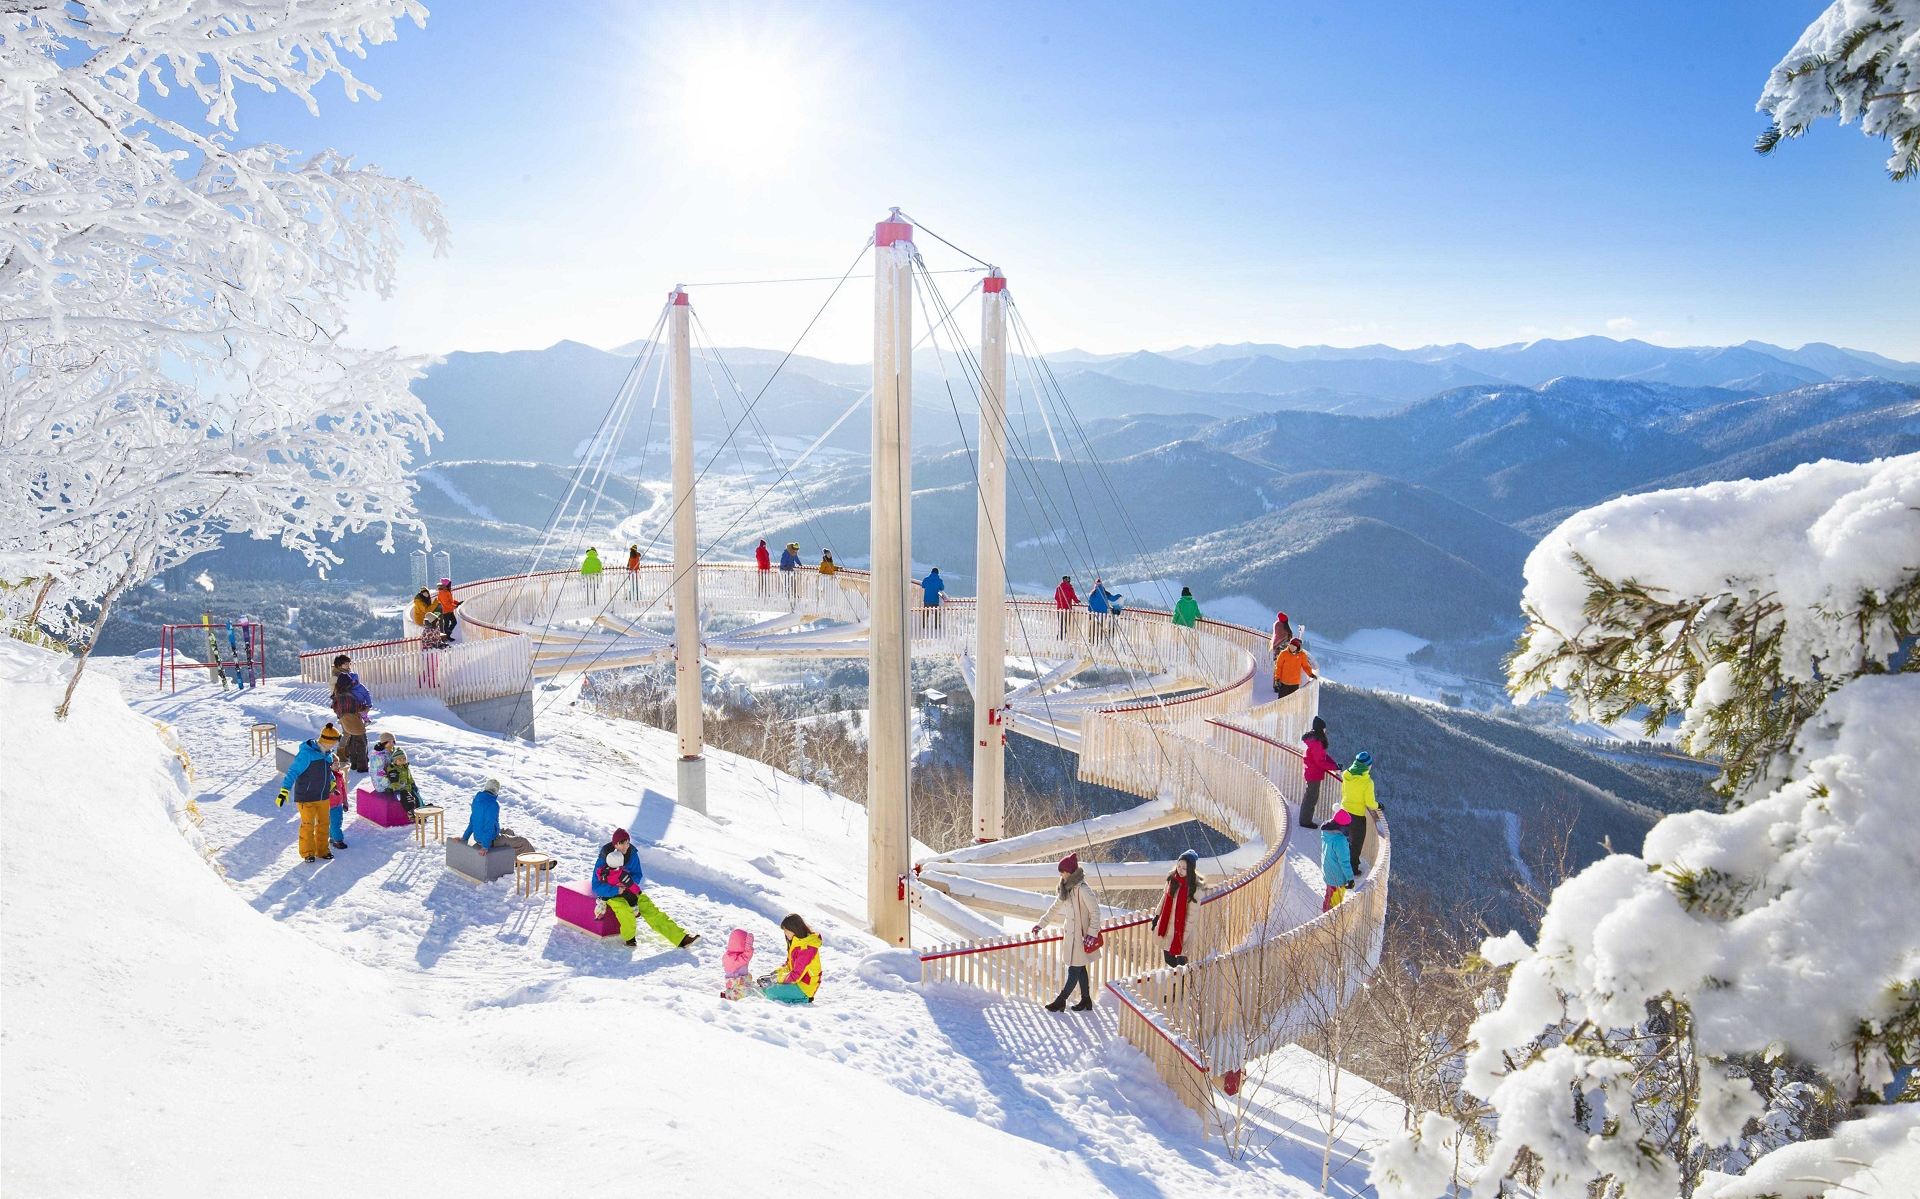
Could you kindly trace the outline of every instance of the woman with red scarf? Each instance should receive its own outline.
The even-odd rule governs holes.
[[[1190,907],[1200,885],[1196,869],[1198,853],[1189,849],[1179,857],[1179,863],[1167,878],[1167,888],[1154,923],[1154,931],[1162,946],[1164,961],[1168,967],[1185,966],[1187,962],[1185,939]]]

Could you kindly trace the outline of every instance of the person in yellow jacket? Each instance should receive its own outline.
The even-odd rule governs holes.
[[[422,587],[413,598],[411,605],[411,623],[415,626],[424,628],[428,616],[433,609],[433,600],[428,588]]]
[[[780,926],[787,941],[787,956],[783,966],[761,984],[761,993],[773,1001],[792,1004],[812,1002],[822,980],[821,939],[797,913],[791,913],[782,920]]]
[[[830,549],[825,549],[822,554],[822,558],[818,568],[818,573],[823,576],[832,576],[838,573],[838,567],[834,560]]]
[[[1359,752],[1345,774],[1341,784],[1341,807],[1352,819],[1346,827],[1349,844],[1349,858],[1353,873],[1357,876],[1363,868],[1361,857],[1369,821],[1369,813],[1380,814],[1382,810],[1376,801],[1374,780],[1371,774],[1372,759],[1368,751]]]
[[[1273,681],[1276,697],[1284,697],[1298,690],[1306,678],[1317,677],[1317,672],[1311,660],[1302,648],[1300,638],[1291,639],[1275,658]]]

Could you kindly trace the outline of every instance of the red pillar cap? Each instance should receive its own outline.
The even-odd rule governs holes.
[[[678,306],[690,305],[690,298],[687,292],[682,287],[676,287],[670,295],[671,303]]]
[[[881,221],[876,225],[875,240],[877,246],[886,247],[900,241],[911,242],[913,230],[911,224],[903,221]]]
[[[995,267],[983,281],[983,291],[987,293],[996,293],[1005,291],[1007,280]]]

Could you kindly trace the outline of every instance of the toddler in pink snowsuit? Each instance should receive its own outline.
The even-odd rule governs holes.
[[[751,933],[743,929],[734,929],[730,935],[727,948],[723,954],[722,963],[725,974],[721,996],[725,999],[736,1000],[744,997],[754,989],[749,967],[754,951],[754,941]]]

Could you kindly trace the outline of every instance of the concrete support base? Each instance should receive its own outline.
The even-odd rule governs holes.
[[[706,789],[706,760],[704,756],[693,758],[680,758],[677,763],[677,785],[676,802],[680,805],[703,815],[707,814]]]
[[[533,693],[529,690],[513,695],[448,705],[448,709],[473,728],[517,738],[530,742],[535,741]]]

